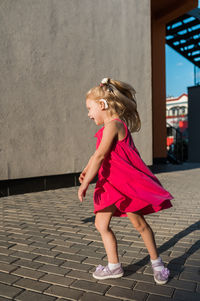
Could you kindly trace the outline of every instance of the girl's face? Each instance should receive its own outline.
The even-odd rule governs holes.
[[[88,117],[93,120],[94,120],[94,121],[97,125],[101,125],[104,122],[103,117],[101,104],[96,101],[92,99],[86,99],[86,106],[88,110]]]

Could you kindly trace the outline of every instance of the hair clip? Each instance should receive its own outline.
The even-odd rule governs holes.
[[[103,78],[101,81],[102,84],[108,84],[109,82],[109,78]]]

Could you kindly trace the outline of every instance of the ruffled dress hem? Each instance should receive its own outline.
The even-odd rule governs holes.
[[[117,190],[112,184],[107,181],[104,182],[104,185],[102,185],[101,181],[97,181],[95,189],[95,205],[94,214],[107,208],[115,204],[116,210],[112,216],[119,217],[126,217],[128,212],[137,213],[141,215],[146,215],[154,213],[172,207],[170,200],[174,197],[166,191],[168,195],[168,199],[160,200],[157,205],[149,203],[152,201],[150,199],[148,203],[136,197],[130,198],[122,193],[122,192]],[[98,204],[98,198],[99,200],[99,207]]]

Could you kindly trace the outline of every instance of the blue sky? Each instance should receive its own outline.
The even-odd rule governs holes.
[[[166,46],[166,95],[169,96],[175,96],[175,97],[179,96],[183,93],[187,93],[187,87],[189,86],[193,86],[194,84],[194,65],[182,56],[177,52],[167,45]]]
[[[166,95],[169,96],[179,96],[183,93],[187,93],[187,87],[189,86],[193,86],[194,84],[194,65],[167,45],[166,46]],[[200,7],[200,0],[199,0],[198,4],[199,3],[198,7]]]

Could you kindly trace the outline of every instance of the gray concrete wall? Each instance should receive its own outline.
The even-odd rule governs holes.
[[[139,134],[134,134],[135,142],[146,164],[152,164],[152,126],[151,89],[150,0],[19,0],[0,0],[0,106],[0,180],[22,178],[78,172],[82,170],[95,148],[96,138],[92,137],[98,129],[88,118],[85,106],[85,94],[89,88],[99,83],[103,77],[110,77],[128,82],[134,86],[137,92],[138,107],[142,122],[142,129]]]
[[[200,162],[200,136],[199,125],[200,105],[200,86],[195,86],[193,87],[189,87],[188,90],[188,124],[189,144],[189,149],[188,158],[190,162]]]

